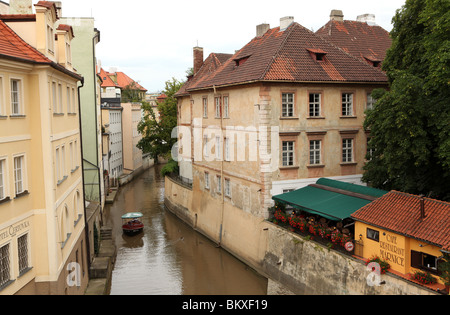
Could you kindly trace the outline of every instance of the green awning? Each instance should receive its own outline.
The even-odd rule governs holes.
[[[372,201],[340,193],[311,186],[306,187],[295,191],[275,196],[271,199],[289,205],[297,209],[321,216],[334,221],[340,221],[347,218],[350,218],[352,214]]]

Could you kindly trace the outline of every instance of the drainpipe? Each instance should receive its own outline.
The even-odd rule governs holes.
[[[90,269],[91,263],[90,250],[89,231],[89,227],[87,217],[86,205],[85,200],[86,200],[85,187],[84,165],[83,160],[83,144],[82,127],[81,110],[81,106],[80,89],[84,87],[84,78],[81,79],[81,84],[78,88],[78,107],[79,127],[80,141],[81,161],[81,165],[82,183],[83,204],[85,223],[85,232],[87,255],[86,253],[87,258],[88,270]]]

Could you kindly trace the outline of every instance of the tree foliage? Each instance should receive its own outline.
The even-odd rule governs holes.
[[[371,131],[370,145],[375,151],[366,165],[363,180],[376,187],[389,190],[394,189],[417,194],[423,194],[450,201],[450,178],[450,0],[407,0],[404,6],[398,11],[393,19],[392,46],[388,51],[383,67],[387,74],[390,86],[389,91],[374,91],[373,96],[378,100],[373,110],[368,112],[365,127]]]
[[[172,80],[165,83],[165,90],[162,92],[167,96],[164,101],[158,104],[157,109],[160,118],[158,119],[154,109],[150,104],[145,102],[143,105],[144,116],[138,125],[138,131],[142,134],[142,138],[136,146],[144,152],[142,153],[149,153],[153,159],[157,159],[159,157],[170,158],[170,154],[173,146],[178,139],[172,138],[172,131],[177,125],[177,101],[174,96],[174,95],[181,87],[183,83],[174,78]]]

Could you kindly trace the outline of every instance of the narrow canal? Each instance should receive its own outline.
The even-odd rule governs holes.
[[[267,295],[267,279],[263,278],[227,252],[221,249],[202,235],[196,232],[164,208],[164,180],[160,175],[160,165],[151,168],[127,185],[121,188],[114,203],[106,206],[105,215],[108,225],[113,228],[113,236],[117,249],[117,258],[112,274],[110,294],[116,295]],[[121,229],[121,217],[125,212],[143,212],[145,228],[143,234],[133,237],[124,236]]]

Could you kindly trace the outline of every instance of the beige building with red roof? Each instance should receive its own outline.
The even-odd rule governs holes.
[[[356,212],[351,216],[355,221],[355,239],[360,247],[359,256],[368,259],[377,256],[388,262],[393,270],[409,279],[409,275],[418,270],[431,273],[440,283],[444,283],[440,276],[439,266],[445,253],[450,255],[450,203],[395,191],[391,192],[367,205]]]
[[[309,185],[324,177],[359,184],[362,174],[366,156],[368,136],[363,128],[364,113],[370,101],[370,95],[374,88],[387,88],[387,77],[379,68],[359,59],[295,22],[291,16],[280,19],[280,26],[273,28],[266,24],[258,25],[256,37],[234,54],[211,54],[203,61],[201,48],[194,48],[194,74],[176,95],[178,99],[180,135],[180,175],[193,183],[193,197],[190,207],[196,227],[236,253],[257,261],[263,254],[260,250],[265,238],[257,226],[269,216],[267,210],[272,204],[272,196]]]
[[[41,1],[34,5],[36,14],[0,15],[0,294],[83,294],[88,282],[87,245],[83,196],[83,183],[80,151],[81,147],[78,93],[78,85],[84,79],[72,69],[70,47],[73,34],[70,28],[62,27],[57,29],[58,10],[53,2]]]

